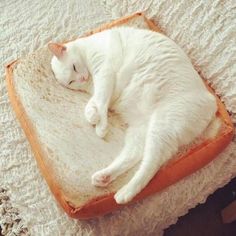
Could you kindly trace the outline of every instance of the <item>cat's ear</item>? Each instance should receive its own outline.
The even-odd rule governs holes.
[[[49,43],[48,46],[49,50],[59,59],[62,57],[66,50],[66,46],[62,45],[64,44],[53,43]]]

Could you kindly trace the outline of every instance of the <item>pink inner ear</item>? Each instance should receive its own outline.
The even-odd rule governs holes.
[[[66,46],[62,45],[64,44],[53,43],[49,43],[48,46],[49,49],[58,59],[61,58],[66,50]]]

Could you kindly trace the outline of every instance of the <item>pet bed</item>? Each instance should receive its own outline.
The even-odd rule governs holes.
[[[64,88],[57,83],[53,76],[50,66],[51,55],[46,46],[25,58],[15,61],[7,66],[7,83],[10,99],[13,107],[30,143],[39,167],[56,199],[69,215],[75,218],[89,218],[110,212],[120,207],[113,198],[114,193],[132,177],[137,166],[119,178],[106,188],[97,188],[91,185],[91,176],[94,172],[107,166],[117,155],[123,144],[125,127],[117,116],[110,116],[110,131],[105,140],[98,138],[95,134],[93,128],[85,121],[83,109],[89,98],[88,94],[69,90]],[[140,200],[165,188],[206,165],[224,149],[233,137],[233,126],[222,102],[217,97],[218,109],[217,115],[222,124],[218,134],[209,140],[203,137],[186,150],[183,150],[158,172],[151,182],[133,201]],[[115,26],[126,25],[160,31],[155,25],[142,14],[135,15],[115,21],[87,34],[88,35]]]

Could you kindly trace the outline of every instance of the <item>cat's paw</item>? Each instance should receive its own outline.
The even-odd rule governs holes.
[[[117,204],[125,204],[131,201],[135,196],[137,194],[136,191],[132,190],[128,185],[123,186],[120,190],[119,188],[118,192],[114,195],[114,198]]]
[[[98,137],[103,138],[105,137],[108,131],[108,127],[107,126],[105,127],[98,125],[96,127],[96,133]]]
[[[92,184],[95,186],[102,187],[106,187],[111,181],[111,176],[103,170],[99,171],[93,174],[91,180],[92,178]]]
[[[89,102],[85,108],[85,117],[88,122],[93,125],[94,125],[98,124],[99,120],[99,114],[97,108],[94,103],[90,102]]]

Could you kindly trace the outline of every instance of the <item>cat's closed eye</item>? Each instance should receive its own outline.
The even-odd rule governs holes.
[[[75,65],[73,63],[73,68],[76,73],[77,71]]]
[[[68,84],[70,85],[74,82],[76,81],[74,80],[70,81]]]

